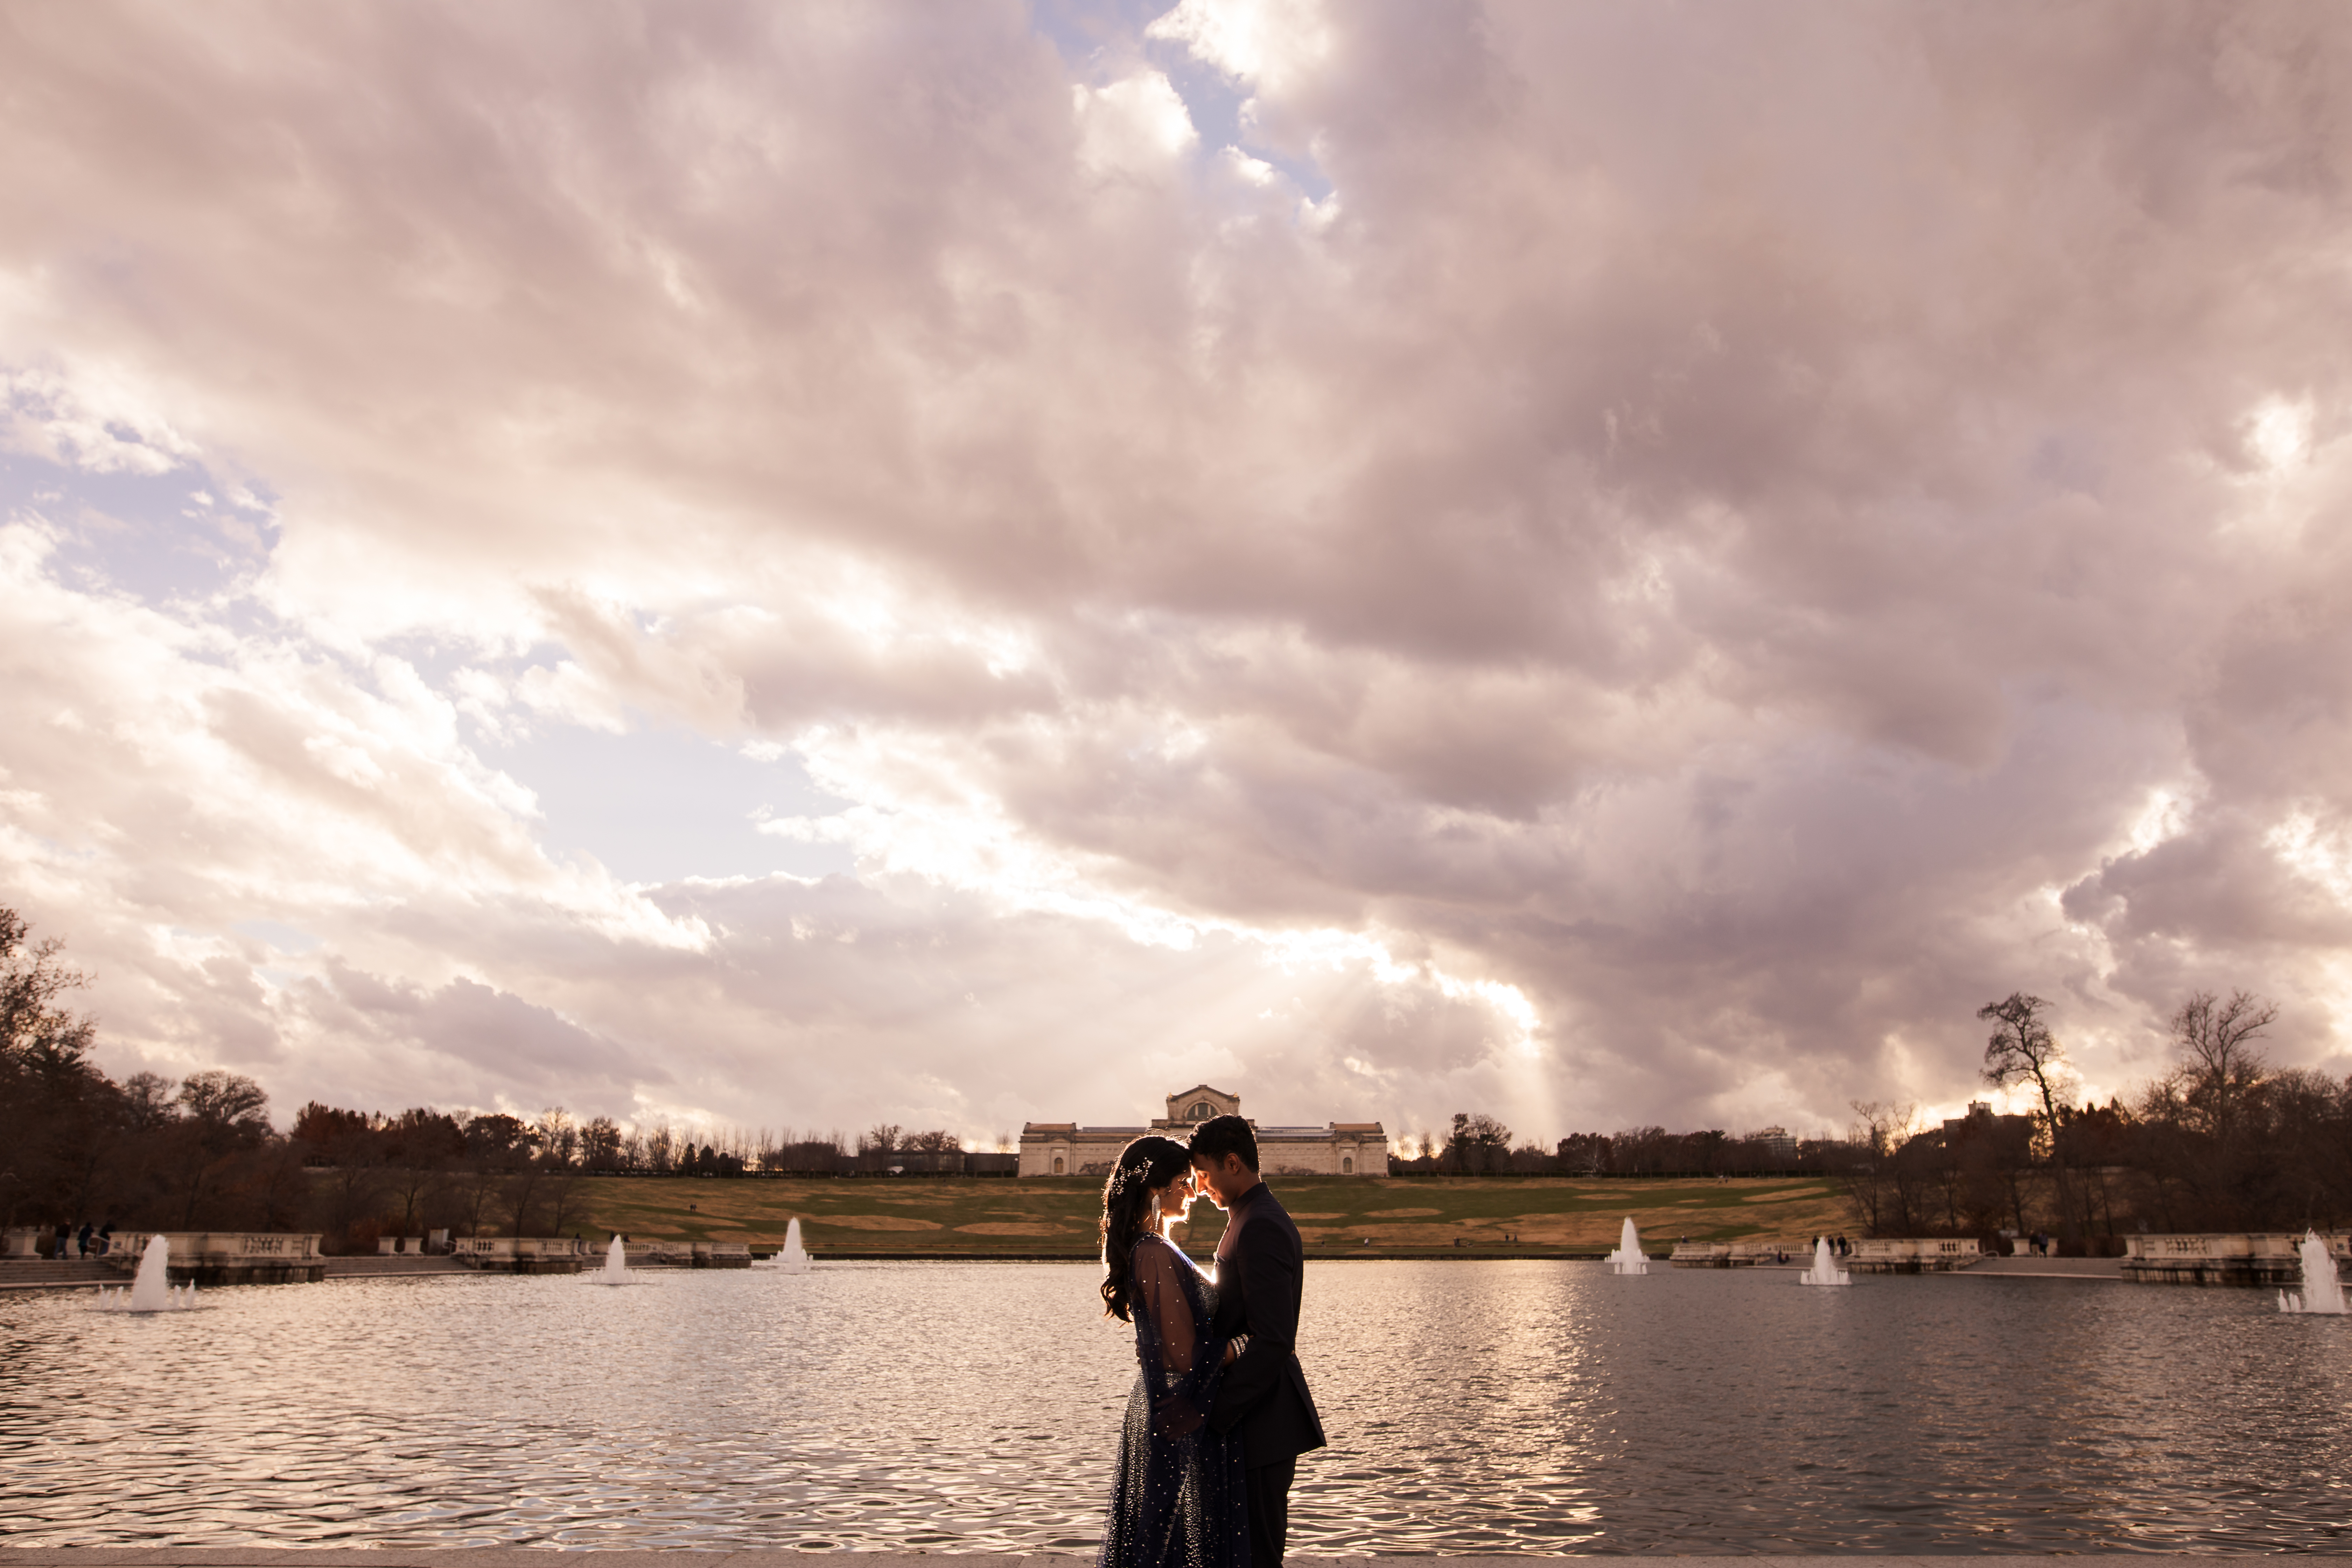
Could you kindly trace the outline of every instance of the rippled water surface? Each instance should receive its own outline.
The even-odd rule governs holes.
[[[1091,1548],[1133,1363],[1129,1331],[1095,1317],[1094,1271],[1078,1266],[913,1264],[825,1266],[804,1277],[759,1271],[649,1273],[623,1289],[571,1278],[435,1277],[215,1290],[197,1312],[140,1318],[93,1311],[91,1291],[0,1298],[0,1543],[142,1543],[685,1545],[980,1551]],[[1788,1272],[1666,1271],[1630,1279],[1576,1263],[1365,1262],[1310,1266],[1302,1350],[1334,1447],[1301,1462],[1291,1538],[1298,1552],[2345,1550],[2352,1507],[2352,1320],[2281,1318],[2268,1293],[2019,1279],[1864,1279],[1849,1290],[1802,1290]]]

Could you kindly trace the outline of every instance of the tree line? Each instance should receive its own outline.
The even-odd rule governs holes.
[[[1976,1016],[1991,1026],[1979,1071],[1984,1086],[2023,1097],[2024,1111],[2004,1115],[1978,1101],[1962,1116],[1926,1125],[1915,1105],[1857,1101],[1845,1138],[1793,1139],[1777,1128],[1737,1137],[1717,1130],[1670,1133],[1658,1127],[1570,1134],[1546,1149],[1486,1113],[1456,1113],[1446,1133],[1409,1135],[1391,1168],[1399,1174],[1712,1175],[1817,1173],[1838,1181],[1865,1236],[1974,1237],[1992,1247],[2008,1237],[2046,1234],[2061,1254],[2119,1255],[2131,1233],[2336,1229],[2352,1223],[2352,1079],[2271,1064],[2259,1043],[2277,1017],[2276,1005],[2247,991],[2190,993],[2168,1020],[2171,1062],[2148,1082],[2102,1105],[2081,1101],[2079,1080],[2052,1026],[2052,1004],[2022,991],[1982,1006]]]
[[[0,907],[0,1214],[9,1225],[115,1220],[168,1228],[292,1228],[307,1211],[309,1193],[299,1159],[271,1135],[263,1089],[249,1078],[221,1071],[197,1072],[177,1082],[143,1071],[116,1083],[89,1058],[96,1039],[95,1023],[64,1005],[67,994],[88,981],[63,963],[55,939],[32,942],[27,923],[13,910]]]
[[[1851,1147],[1843,1140],[1797,1139],[1777,1127],[1736,1136],[1719,1129],[1673,1132],[1654,1124],[1611,1132],[1572,1132],[1548,1148],[1530,1139],[1515,1143],[1512,1130],[1489,1113],[1457,1112],[1445,1134],[1424,1131],[1406,1135],[1390,1163],[1391,1173],[1402,1175],[1511,1175],[1612,1176],[1832,1174],[1851,1163]]]
[[[709,1132],[546,1110],[532,1118],[414,1108],[393,1114],[306,1104],[284,1134],[271,1126],[266,1092],[251,1078],[213,1069],[173,1080],[145,1071],[114,1081],[90,1059],[96,1025],[64,1004],[86,981],[14,910],[0,906],[0,1223],[198,1229],[318,1229],[334,1249],[372,1249],[378,1234],[560,1234],[579,1223],[578,1182],[593,1173],[727,1176],[962,1169],[963,1143],[954,1133],[880,1124],[856,1135],[787,1129]],[[2191,993],[2168,1019],[2171,1064],[2129,1095],[2085,1104],[2043,998],[2021,992],[1983,1006],[1977,1016],[1992,1026],[1979,1069],[1986,1087],[2023,1095],[2025,1112],[2000,1116],[1983,1104],[1931,1128],[1912,1106],[1858,1101],[1845,1139],[1793,1139],[1777,1128],[1735,1137],[1719,1129],[1672,1133],[1658,1126],[1566,1135],[1546,1149],[1486,1113],[1457,1112],[1444,1134],[1409,1134],[1390,1163],[1394,1174],[1718,1175],[1818,1173],[1840,1181],[1865,1235],[1979,1237],[2049,1232],[2063,1252],[2116,1252],[2133,1231],[2334,1229],[2352,1219],[2352,1080],[2270,1063],[2260,1045],[2277,1008],[2243,990]]]
[[[2079,1081],[2052,1026],[2052,1004],[2022,991],[1983,1006],[1977,1017],[1991,1026],[1979,1072],[1988,1088],[2021,1091],[2029,1108],[2021,1115],[1997,1116],[1982,1106],[1933,1128],[1920,1124],[1915,1107],[1857,1101],[1851,1142],[1859,1154],[1843,1176],[1859,1222],[1872,1234],[1917,1236],[2051,1235],[2063,1254],[2116,1255],[2133,1232],[2265,1231],[2340,1228],[2352,1215],[2352,1083],[2310,1068],[2274,1067],[2259,1044],[2277,1016],[2276,1005],[2243,989],[2224,996],[2200,989],[2185,997],[2168,1019],[2169,1064],[2150,1080],[2103,1105],[2078,1102]]]
[[[580,1225],[578,1183],[594,1173],[731,1177],[752,1173],[838,1175],[893,1168],[937,1169],[964,1150],[956,1134],[880,1124],[864,1132],[675,1129],[666,1121],[628,1128],[605,1116],[578,1119],[555,1107],[532,1117],[413,1108],[393,1114],[307,1103],[282,1133],[271,1124],[266,1091],[247,1076],[213,1069],[175,1080],[145,1071],[115,1081],[91,1059],[96,1024],[65,1005],[89,977],[67,965],[55,939],[36,940],[17,911],[0,906],[0,1224],[202,1230],[320,1230],[330,1251],[373,1250],[380,1235],[562,1235]]]

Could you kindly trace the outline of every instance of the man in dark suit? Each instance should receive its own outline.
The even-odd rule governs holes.
[[[1297,1456],[1327,1443],[1294,1347],[1301,1301],[1303,1250],[1295,1224],[1258,1176],[1255,1135],[1245,1119],[1227,1114],[1201,1123],[1189,1142],[1192,1164],[1208,1196],[1229,1218],[1216,1252],[1218,1301],[1212,1325],[1219,1336],[1242,1339],[1241,1350],[1226,1369],[1206,1418],[1211,1427],[1241,1436],[1252,1568],[1281,1568],[1286,1533],[1288,1495]]]

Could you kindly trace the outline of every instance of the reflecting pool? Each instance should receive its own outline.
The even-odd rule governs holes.
[[[1100,1321],[1091,1268],[1051,1265],[834,1264],[797,1276],[768,1271],[644,1272],[622,1289],[575,1278],[416,1278],[213,1290],[194,1311],[144,1317],[95,1310],[95,1290],[0,1297],[0,1544],[527,1544],[963,1551],[1091,1550],[1133,1362],[1128,1328]],[[1790,1271],[1659,1270],[1637,1279],[1571,1262],[1310,1263],[1302,1350],[1334,1447],[1301,1462],[1291,1537],[1298,1552],[2345,1551],[2352,1528],[2352,1320],[2282,1316],[2268,1293],[2022,1279],[1858,1278],[1850,1290],[1801,1290]]]

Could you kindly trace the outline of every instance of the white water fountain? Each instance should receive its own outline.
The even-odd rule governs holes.
[[[2279,1292],[2280,1311],[2294,1314],[2347,1315],[2347,1309],[2343,1287],[2326,1243],[2309,1230],[2299,1247],[2303,1289],[2300,1293]]]
[[[774,1258],[774,1266],[784,1272],[796,1274],[806,1272],[810,1266],[810,1259],[802,1242],[800,1220],[796,1216],[789,1222],[786,1237],[782,1247]]]
[[[1848,1286],[1852,1283],[1850,1272],[1837,1269],[1830,1240],[1825,1237],[1817,1237],[1812,1267],[1799,1276],[1799,1284],[1810,1286]]]
[[[100,1288],[100,1305],[103,1310],[143,1312],[187,1310],[194,1307],[196,1289],[193,1281],[183,1289],[171,1286],[168,1279],[169,1242],[163,1234],[155,1234],[147,1244],[131,1286],[126,1290],[120,1288]]]
[[[1622,1225],[1619,1249],[1608,1255],[1607,1260],[1612,1271],[1622,1275],[1644,1275],[1648,1272],[1646,1258],[1641,1249],[1636,1227],[1633,1220],[1627,1216]]]
[[[625,1239],[616,1232],[609,1245],[603,1268],[594,1278],[594,1282],[601,1285],[623,1285],[630,1283]]]

